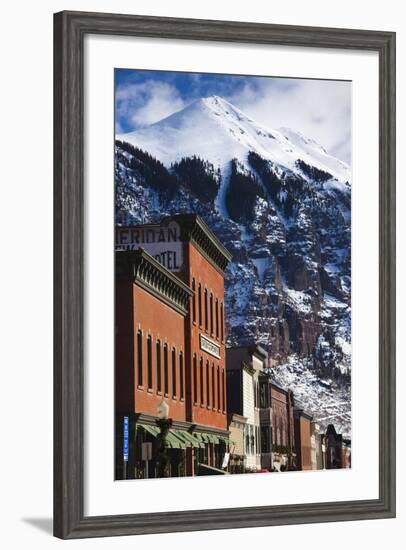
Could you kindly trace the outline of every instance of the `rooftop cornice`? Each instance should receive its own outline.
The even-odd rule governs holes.
[[[249,348],[249,349],[253,355],[254,355],[259,359],[263,361],[267,359],[268,358],[268,354],[266,350],[262,347],[259,345],[255,345]]]
[[[263,347],[258,344],[247,344],[249,345],[237,346],[233,346],[226,349],[232,350],[237,349],[246,350],[248,354],[254,355],[257,358],[262,361],[265,361],[268,357],[268,353]]]
[[[200,216],[193,214],[179,214],[163,219],[161,223],[166,224],[173,220],[179,224],[181,231],[181,240],[184,242],[192,242],[207,259],[223,274],[232,257],[230,253],[207,225]]]
[[[170,271],[162,265],[143,249],[141,248],[133,251],[123,251],[116,254],[116,267],[117,275],[121,275],[126,274],[133,278],[134,282],[152,294],[183,315],[186,315],[188,310],[188,301],[193,292],[186,284]]]
[[[244,361],[242,361],[241,366],[243,370],[244,370],[251,375],[255,375],[256,371],[252,366],[252,365],[247,363]]]
[[[247,423],[248,419],[247,417],[240,415],[236,413],[231,413],[228,415],[229,417],[230,422],[236,421],[237,422],[243,423]]]
[[[271,381],[271,385],[274,390],[278,391],[287,395],[291,392],[290,391],[289,389],[285,389],[280,386],[273,381]]]

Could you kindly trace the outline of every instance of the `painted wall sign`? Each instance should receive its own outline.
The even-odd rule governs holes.
[[[221,355],[220,354],[220,346],[208,339],[202,335],[200,335],[200,348],[204,351],[220,359]]]
[[[160,263],[169,270],[174,272],[178,272],[182,269],[183,263],[183,252],[182,243],[180,240],[180,226],[175,222],[171,222],[167,226],[151,225],[128,227],[117,227],[115,237],[115,248],[117,251],[134,250],[142,248],[152,256]]]

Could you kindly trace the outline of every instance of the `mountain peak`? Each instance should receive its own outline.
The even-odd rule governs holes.
[[[218,106],[222,106],[227,105],[233,107],[228,101],[221,97],[216,95],[213,95],[209,96],[200,98],[203,103],[209,106],[213,107]]]
[[[189,107],[194,108],[202,108],[219,116],[230,117],[236,117],[237,115],[238,120],[243,120],[252,121],[245,114],[232,104],[225,99],[219,96],[215,95],[210,95],[212,96],[202,97],[196,100],[189,105]]]
[[[147,151],[168,166],[184,157],[197,156],[221,168],[229,164],[232,159],[238,159],[242,164],[246,164],[248,153],[252,151],[276,165],[294,172],[299,171],[296,164],[299,159],[326,172],[343,181],[350,181],[349,167],[330,155],[313,141],[288,129],[282,132],[268,128],[250,118],[238,108],[220,96],[212,95],[211,96],[198,98],[184,108],[153,124],[130,133],[119,135],[118,139],[128,142]]]
[[[199,102],[200,102],[206,105],[211,106],[218,105],[222,103],[228,103],[225,99],[219,96],[215,95],[208,95],[210,96],[201,97],[194,101]]]

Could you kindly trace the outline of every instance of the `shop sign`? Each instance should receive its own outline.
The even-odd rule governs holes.
[[[230,454],[229,452],[226,452],[224,456],[223,462],[222,465],[222,469],[227,468],[229,462]]]
[[[221,355],[220,354],[220,346],[215,343],[202,335],[200,335],[200,348],[204,351],[220,359]]]
[[[182,269],[183,261],[183,252],[182,243],[180,239],[180,228],[177,223],[171,222],[167,226],[151,225],[128,227],[117,227],[115,237],[115,247],[116,251],[136,250],[142,248],[157,260],[162,265],[172,272],[178,272]]]
[[[141,448],[141,457],[143,461],[148,461],[152,459],[152,443],[150,442],[143,442]]]

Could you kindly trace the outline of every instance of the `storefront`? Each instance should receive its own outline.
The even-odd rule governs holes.
[[[229,451],[229,438],[227,434],[200,432],[193,432],[184,425],[179,425],[176,421],[166,436],[166,451],[168,458],[168,477],[179,477],[186,476],[188,471],[188,463],[193,462],[195,475],[199,475],[200,464],[208,465],[214,468],[223,469],[224,458]],[[126,457],[122,456],[120,479],[142,479],[158,477],[159,445],[160,428],[154,422],[154,418],[146,418],[146,415],[139,415],[143,418],[130,418],[128,453]]]

